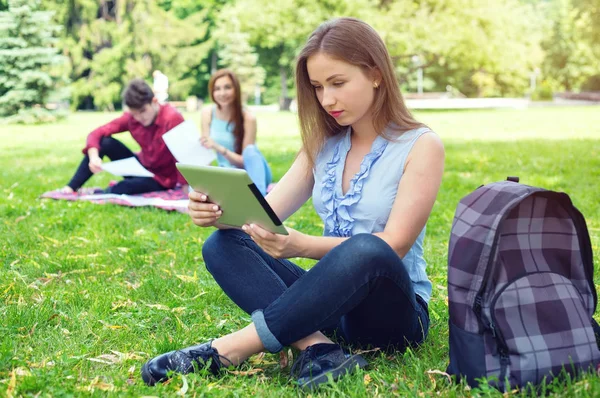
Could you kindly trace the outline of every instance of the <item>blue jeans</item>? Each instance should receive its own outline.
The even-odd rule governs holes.
[[[272,176],[271,171],[266,160],[255,145],[249,145],[243,150],[242,155],[244,164],[244,168],[260,192],[265,196],[268,185],[272,182]]]
[[[225,293],[244,311],[251,314],[262,343],[267,350],[275,352],[317,331],[321,331],[328,335],[334,334],[350,344],[403,350],[407,347],[421,343],[427,335],[429,326],[428,306],[421,297],[415,294],[408,274],[399,256],[380,238],[370,234],[358,234],[333,249],[308,272],[288,260],[275,259],[267,254],[242,231],[232,229],[215,231],[204,244],[202,251],[206,267]]]

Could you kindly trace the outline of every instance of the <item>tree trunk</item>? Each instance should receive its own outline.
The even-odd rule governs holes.
[[[217,57],[217,53],[216,49],[212,52],[211,63],[211,74],[214,74],[217,70],[217,63],[218,59]]]

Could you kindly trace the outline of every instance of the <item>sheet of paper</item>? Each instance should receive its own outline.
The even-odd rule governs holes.
[[[200,134],[194,122],[186,120],[163,135],[163,139],[176,160],[181,163],[203,166],[208,165],[216,159],[216,154],[214,150],[205,148],[200,142]]]
[[[142,166],[140,162],[134,157],[124,159],[105,163],[102,164],[102,169],[112,174],[119,176],[144,177],[152,177],[155,175]]]

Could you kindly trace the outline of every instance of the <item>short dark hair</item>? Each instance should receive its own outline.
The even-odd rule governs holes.
[[[148,84],[142,79],[137,78],[132,80],[131,80],[127,86],[124,90],[122,94],[122,98],[124,102],[129,108],[136,109],[140,109],[144,107],[144,105],[151,103],[154,97],[154,93]]]

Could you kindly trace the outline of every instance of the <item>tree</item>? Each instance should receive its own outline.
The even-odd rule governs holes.
[[[586,80],[600,73],[600,51],[594,51],[598,44],[594,41],[595,35],[600,29],[588,26],[591,21],[592,9],[579,9],[573,6],[573,0],[556,0],[548,10],[548,19],[551,24],[543,45],[546,54],[542,69],[545,76],[553,84],[554,88],[568,91],[579,90]]]
[[[359,16],[364,14],[371,4],[371,0],[348,0],[344,1],[320,0],[239,0],[223,8],[218,24],[227,26],[230,20],[237,19],[240,23],[240,31],[249,33],[249,42],[258,51],[260,64],[266,69],[268,84],[274,84],[278,85],[280,109],[288,109],[292,95],[293,79],[290,79],[296,55],[312,31],[322,22],[336,16]]]
[[[169,77],[170,84],[169,91],[170,98],[182,99],[189,95],[196,82],[195,72],[213,45],[205,39],[208,26],[205,17],[208,11],[195,12],[182,19],[177,16],[173,10],[167,11],[153,0],[59,0],[54,3],[49,3],[48,7],[60,10],[58,17],[66,29],[62,42],[62,47],[69,58],[72,67],[71,76],[73,81],[72,98],[74,107],[94,107],[111,110],[120,105],[120,93],[128,81],[135,77],[150,79],[153,70],[159,69]]]
[[[247,101],[248,96],[252,94],[257,86],[262,86],[265,79],[265,70],[258,65],[258,56],[248,42],[249,35],[240,31],[240,22],[236,19],[230,19],[226,29],[223,25],[213,34],[218,43],[218,48],[219,62],[222,67],[226,67],[234,71],[240,80],[243,102]]]
[[[532,5],[521,3],[517,0],[508,0],[501,2],[482,2],[478,0],[424,0],[412,2],[391,2],[380,8],[369,20],[383,38],[396,65],[399,80],[410,88],[417,68],[422,67],[434,90],[445,91],[447,85],[451,85],[467,95],[486,96],[513,94],[522,94],[526,89],[530,71],[541,62],[539,18],[535,15]],[[421,62],[411,62],[415,55]]]
[[[596,45],[600,42],[600,0],[573,0],[573,5],[580,13],[582,17],[583,23],[581,27],[584,37],[584,39],[590,43],[595,43],[595,48],[596,52],[600,52],[600,48]]]
[[[10,116],[10,120],[20,122],[54,121],[54,116],[44,108],[49,97],[61,79],[59,67],[63,60],[55,47],[60,26],[51,23],[52,13],[38,10],[40,5],[39,0],[9,0],[9,6],[8,11],[0,12],[0,116],[5,117]]]
[[[267,71],[267,86],[272,87],[277,82],[281,105],[285,105],[285,100],[293,91],[290,76],[295,57],[311,32],[323,21],[339,16],[355,16],[371,24],[380,34],[388,47],[396,68],[397,75],[404,88],[413,89],[417,68],[424,69],[427,89],[444,91],[449,84],[468,95],[479,96],[493,96],[511,94],[523,94],[527,88],[531,71],[540,64],[543,54],[539,45],[541,38],[540,19],[534,11],[534,4],[524,3],[520,0],[507,0],[503,2],[482,2],[478,0],[426,0],[404,1],[374,0],[288,0],[239,0],[224,9],[221,21],[225,23],[235,17],[239,19],[242,31],[250,34],[249,41],[259,55],[259,62]]]
[[[193,94],[205,98],[209,96],[208,89],[208,84],[211,75],[216,69],[218,64],[216,43],[214,39],[217,20],[222,9],[225,5],[235,0],[161,0],[158,2],[165,11],[173,11],[179,19],[185,19],[194,14],[202,12],[204,17],[203,21],[206,25],[206,32],[204,36],[200,41],[206,44],[212,48],[205,56],[198,60],[198,65],[188,71],[189,76],[195,80],[195,83],[191,90]]]

